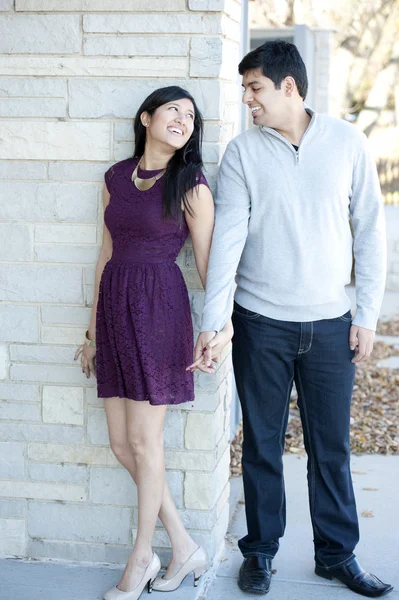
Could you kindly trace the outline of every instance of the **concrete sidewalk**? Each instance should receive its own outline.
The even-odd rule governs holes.
[[[399,486],[399,456],[366,455],[352,458],[352,470],[361,530],[361,540],[355,553],[362,565],[385,581],[391,583],[395,588],[388,597],[399,600],[399,527],[398,508]],[[359,597],[338,582],[330,582],[314,575],[312,533],[308,505],[306,477],[306,456],[286,455],[284,460],[287,494],[287,529],[272,567],[278,572],[273,576],[271,592],[268,596],[271,600],[353,600]],[[230,523],[225,553],[215,579],[206,593],[201,597],[207,600],[238,600],[255,596],[241,592],[237,585],[237,575],[243,559],[237,547],[237,539],[246,534],[245,505],[239,503]],[[241,486],[241,479],[232,483]]]
[[[399,509],[399,456],[390,457],[376,456],[353,457],[352,465],[362,536],[357,551],[357,556],[362,564],[382,579],[394,585],[395,589],[388,597],[399,600]],[[317,578],[313,572],[312,534],[309,517],[306,482],[306,456],[289,455],[284,458],[287,492],[287,531],[273,566],[277,571],[273,578],[270,600],[343,600],[359,598],[342,585]],[[120,567],[3,559],[0,563],[0,600],[102,600],[104,591],[118,583],[122,571]],[[198,588],[193,588],[193,578],[188,576],[179,589],[173,593],[154,592],[153,600],[231,600],[254,597],[239,590],[236,581],[242,558],[237,548],[237,539],[246,533],[244,506],[238,502],[242,492],[241,479],[233,479],[231,504],[233,514],[226,542],[226,550],[220,565],[216,564],[203,580]],[[381,315],[384,320],[399,314],[399,292],[385,292]],[[354,289],[349,287],[348,292],[354,304]],[[385,338],[388,343],[397,344],[397,338]],[[361,517],[362,513],[372,515]]]

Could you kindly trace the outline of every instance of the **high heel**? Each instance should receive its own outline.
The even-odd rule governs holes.
[[[198,583],[201,577],[206,571],[205,567],[197,567],[194,571],[194,587],[198,587]]]
[[[107,591],[104,595],[104,600],[138,600],[146,585],[148,593],[151,593],[153,589],[153,584],[161,567],[160,559],[156,553],[153,553],[152,559],[148,565],[140,582],[132,591],[126,592],[119,590],[116,586]]]
[[[194,575],[194,586],[197,587],[201,576],[205,573],[206,569],[207,557],[205,550],[199,546],[196,550],[182,566],[176,574],[172,578],[166,579],[163,577],[157,577],[153,585],[153,589],[157,591],[164,591],[162,592],[174,591],[179,587],[185,577],[192,571]]]

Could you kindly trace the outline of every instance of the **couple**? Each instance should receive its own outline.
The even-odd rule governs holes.
[[[135,118],[135,157],[117,164],[106,173],[104,235],[96,272],[96,295],[85,343],[77,352],[87,377],[97,367],[98,395],[104,399],[112,450],[137,483],[139,512],[138,534],[120,583],[105,594],[105,600],[137,600],[147,585],[149,590],[174,591],[188,573],[194,573],[194,585],[206,568],[206,554],[186,532],[164,479],[163,426],[166,406],[193,400],[193,370],[214,373],[212,362],[232,337],[234,374],[242,407],[244,431],[243,471],[248,533],[239,543],[244,559],[237,582],[243,591],[262,595],[270,590],[272,563],[285,529],[285,501],[282,457],[291,389],[295,380],[308,458],[309,497],[315,549],[316,574],[327,579],[336,578],[358,593],[372,598],[384,595],[393,589],[362,569],[352,552],[360,538],[350,471],[349,422],[355,364],[370,355],[384,289],[385,267],[384,217],[376,169],[364,136],[348,123],[316,113],[303,105],[307,90],[307,72],[295,45],[273,40],[246,55],[239,65],[244,91],[243,102],[249,106],[255,126],[231,141],[223,158],[218,179],[214,226],[213,200],[202,171],[201,148],[202,120],[193,98],[179,87],[162,88],[147,97]],[[187,292],[175,259],[190,232],[198,271],[206,291],[202,325],[192,362],[192,329]],[[158,514],[172,543],[172,558],[164,577],[157,577],[161,563],[150,547]],[[357,310],[353,322],[345,289],[351,277],[352,249],[355,259]]]

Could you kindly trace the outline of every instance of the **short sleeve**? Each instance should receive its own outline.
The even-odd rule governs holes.
[[[114,166],[111,166],[106,172],[104,176],[105,183],[108,191],[110,194],[112,191],[112,182],[114,175]]]
[[[208,187],[208,188],[210,187],[204,175],[201,171],[199,171],[196,176],[196,185],[200,185],[202,184]]]

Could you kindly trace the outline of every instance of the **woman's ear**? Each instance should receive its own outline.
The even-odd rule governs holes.
[[[140,118],[141,122],[144,127],[148,127],[150,123],[150,117],[148,113],[147,112],[143,112],[140,116]]]

